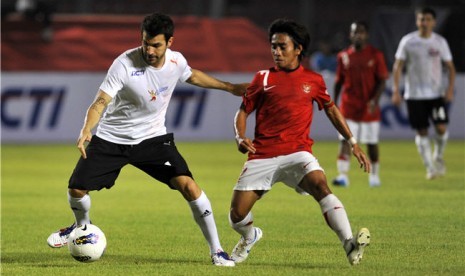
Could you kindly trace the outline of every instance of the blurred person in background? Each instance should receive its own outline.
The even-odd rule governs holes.
[[[430,180],[445,174],[446,170],[444,158],[444,153],[448,139],[448,132],[447,127],[449,120],[447,106],[453,99],[454,95],[455,70],[449,45],[443,37],[433,31],[436,24],[436,12],[432,9],[428,7],[415,11],[417,30],[406,35],[401,40],[395,55],[396,59],[393,68],[393,90],[392,103],[399,106],[401,102],[400,84],[403,70],[406,66],[405,89],[403,97],[406,101],[410,125],[416,131],[415,142],[419,153],[426,168],[426,179]],[[435,133],[434,140],[434,152],[432,149],[428,131],[431,121],[434,126]],[[442,77],[443,73],[443,64],[447,73],[447,85],[445,88]]]
[[[1,12],[2,20],[4,20],[8,14],[14,13],[16,12],[21,14],[28,19],[34,20],[40,22],[42,25],[42,31],[41,36],[44,41],[49,42],[53,39],[52,18],[54,12],[56,4],[54,0],[18,0],[14,1],[4,0],[2,3],[2,10]]]
[[[221,81],[189,66],[183,55],[170,49],[173,42],[174,25],[172,19],[166,15],[154,13],[144,18],[141,27],[141,42],[142,46],[128,50],[115,59],[98,91],[94,101],[88,109],[77,143],[81,156],[70,178],[68,186],[68,200],[76,221],[71,225],[51,234],[47,240],[48,245],[54,248],[65,247],[70,232],[78,225],[91,224],[90,215],[91,200],[89,192],[112,188],[122,168],[127,164],[131,164],[172,189],[178,190],[188,203],[194,218],[209,245],[212,263],[217,266],[235,266],[233,262],[221,247],[210,201],[194,180],[187,164],[176,147],[172,133],[166,133],[165,117],[172,94],[178,81],[185,82],[201,87],[224,90],[238,96],[245,92],[245,84],[233,84]],[[92,136],[92,129],[98,124],[96,134]]]
[[[326,71],[335,73],[337,64],[336,55],[332,51],[331,45],[327,40],[323,40],[318,42],[318,50],[313,53],[310,58],[310,68],[318,72],[322,72]]]
[[[379,138],[381,114],[379,104],[380,97],[385,88],[386,80],[389,76],[383,53],[368,43],[368,24],[359,20],[350,24],[350,35],[351,45],[346,49],[338,53],[337,60],[337,68],[334,92],[334,101],[337,104],[342,91],[341,101],[339,105],[341,112],[345,118],[350,129],[356,139],[361,143],[367,145],[367,153],[372,165],[372,169],[369,175],[368,183],[372,187],[380,186],[381,182],[379,175]],[[339,133],[339,139],[341,142],[337,162],[338,176],[333,180],[333,184],[339,186],[349,186],[349,180],[348,174],[350,167],[350,158],[351,151],[350,144]]]
[[[240,239],[231,254],[231,258],[237,263],[245,261],[254,245],[262,238],[263,233],[261,229],[254,226],[254,219],[251,211],[255,203],[265,195],[278,182],[282,182],[304,195],[312,195],[319,205],[329,227],[335,232],[341,243],[350,264],[354,265],[360,263],[365,247],[370,243],[370,234],[368,228],[363,228],[354,235],[346,212],[342,203],[329,189],[323,169],[312,154],[313,141],[310,137],[310,127],[313,117],[313,103],[317,104],[318,108],[324,110],[328,118],[338,131],[351,143],[353,153],[366,173],[370,171],[370,162],[357,143],[339,110],[335,105],[327,91],[323,76],[305,68],[301,64],[303,57],[307,54],[310,38],[306,27],[291,20],[277,19],[269,26],[269,40],[275,67],[257,72],[243,99],[242,104],[234,119],[234,128],[238,150],[243,153],[248,153],[248,158],[234,188],[229,217],[232,228],[240,235]],[[256,116],[255,137],[253,141],[246,136],[247,117],[254,111]],[[309,233],[302,233],[303,238],[307,238]]]

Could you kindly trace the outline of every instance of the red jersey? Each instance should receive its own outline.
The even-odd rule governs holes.
[[[389,75],[382,52],[370,45],[366,45],[361,51],[356,51],[354,47],[352,46],[338,53],[337,60],[336,82],[341,82],[343,88],[340,106],[341,112],[346,119],[350,119],[356,121],[368,122],[380,120],[380,112],[379,108],[372,113],[369,112],[368,103],[375,95],[375,88],[378,81],[387,79]]]
[[[327,91],[325,83],[321,75],[300,66],[295,70],[290,72],[273,68],[257,72],[246,93],[243,97],[243,108],[248,115],[255,110],[256,116],[255,137],[253,142],[256,149],[256,154],[249,153],[249,159],[269,158],[281,155],[285,155],[300,151],[306,151],[310,152],[313,141],[310,137],[310,127],[313,117],[313,102],[317,103],[319,109],[332,106],[333,102]]]

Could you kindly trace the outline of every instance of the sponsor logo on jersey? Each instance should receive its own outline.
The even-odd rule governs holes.
[[[157,91],[158,93],[157,94],[165,92],[167,89],[168,91],[168,86],[166,86],[161,88]]]
[[[145,69],[141,69],[141,70],[132,71],[131,74],[131,76],[140,76],[145,74]]]
[[[170,59],[170,63],[171,62],[177,65],[178,65],[177,62],[177,60],[175,59]]]

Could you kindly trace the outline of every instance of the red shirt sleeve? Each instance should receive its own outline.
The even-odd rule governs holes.
[[[342,56],[343,52],[339,52],[337,56],[337,65],[335,77],[335,82],[338,83],[343,81],[344,79],[344,73],[342,60]]]
[[[256,73],[253,80],[247,88],[246,93],[242,96],[243,100],[243,107],[245,112],[249,114],[254,111],[261,95],[262,90],[263,92],[262,76],[260,73]]]
[[[318,88],[319,88],[314,98],[314,101],[317,102],[318,108],[320,110],[324,108],[328,108],[334,105],[334,103],[332,99],[327,90],[326,85],[322,76],[319,76],[318,83]]]
[[[385,80],[389,78],[389,74],[385,61],[383,53],[381,51],[377,51],[376,55],[377,63],[376,61],[377,66],[376,71],[376,75],[378,79]]]

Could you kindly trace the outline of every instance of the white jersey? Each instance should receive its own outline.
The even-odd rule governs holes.
[[[166,49],[165,62],[161,68],[155,68],[147,64],[143,57],[141,46],[127,51],[115,59],[100,87],[102,91],[113,97],[101,120],[96,133],[99,137],[114,143],[134,145],[146,139],[166,134],[165,117],[170,100],[178,80],[185,82],[192,74],[191,70],[182,54]]]
[[[405,82],[405,88],[404,99],[433,99],[443,96],[444,89],[442,81],[442,61],[452,61],[452,56],[447,42],[443,37],[438,34],[434,33],[428,38],[421,38],[417,30],[404,36],[401,40],[395,55],[396,59],[405,61],[407,72]]]

